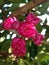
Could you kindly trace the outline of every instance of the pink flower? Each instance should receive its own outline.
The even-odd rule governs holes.
[[[38,33],[37,29],[35,34],[31,36],[31,38],[33,41],[37,39],[37,31]]]
[[[44,38],[44,36],[39,33],[38,33],[36,37],[36,39],[34,39],[34,43],[39,46],[42,42]]]
[[[13,24],[12,29],[16,30],[17,31],[19,27],[20,22],[19,21],[17,18],[16,20]]]
[[[29,13],[27,17],[26,16],[26,21],[30,23],[30,22],[36,26],[40,21],[40,19],[32,13]]]
[[[12,41],[11,44],[12,51],[13,55],[18,56],[16,57],[21,56],[23,56],[21,57],[25,56],[26,52],[26,46],[25,48],[26,43],[24,39],[15,37]]]
[[[29,24],[28,22],[24,21],[22,22],[21,22],[19,26],[18,33],[22,36],[26,37],[27,38],[31,38],[31,36],[35,36],[36,32],[36,28],[33,23],[32,25],[31,23]]]
[[[10,17],[8,18],[4,21],[3,26],[6,30],[11,30],[14,22],[16,21],[16,18],[14,17]]]

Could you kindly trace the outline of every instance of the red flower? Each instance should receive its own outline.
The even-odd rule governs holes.
[[[21,39],[23,38],[17,38],[17,37],[13,39],[11,43],[11,46],[13,55],[18,56],[16,57],[21,56],[25,56],[26,52],[26,46],[25,48],[26,43],[25,40]]]
[[[40,21],[40,19],[32,13],[29,13],[27,17],[26,16],[26,21],[35,25],[36,26]]]
[[[17,31],[19,27],[20,22],[19,22],[17,18],[16,20],[13,24],[12,29],[16,30]]]
[[[39,33],[38,33],[36,37],[36,39],[34,39],[34,43],[39,46],[42,42],[44,38],[44,36]]]
[[[13,23],[14,23],[18,20],[14,17],[10,17],[8,18],[4,21],[3,26],[6,30],[11,30],[13,25]]]
[[[31,37],[36,35],[36,28],[33,23],[32,25],[31,23],[29,24],[28,22],[24,21],[22,22],[21,22],[19,26],[18,33],[22,36],[26,37],[27,38],[31,38]]]

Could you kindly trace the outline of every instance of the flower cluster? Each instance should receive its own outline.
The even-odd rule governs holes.
[[[40,21],[40,19],[32,13],[29,13],[25,20],[21,22],[19,22],[19,20],[14,17],[10,17],[5,20],[3,25],[6,30],[10,30],[13,29],[19,33],[22,37],[27,38],[31,38],[35,44],[39,46],[42,42],[44,38],[42,34],[41,36],[40,32],[39,34],[36,28],[36,26]],[[25,44],[26,44],[25,40],[21,39],[23,38],[17,38],[17,37],[13,39],[11,45],[12,49],[12,53],[17,56],[25,56],[26,51]]]

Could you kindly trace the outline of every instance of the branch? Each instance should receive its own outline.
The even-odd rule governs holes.
[[[15,10],[11,15],[12,16],[18,17],[25,13],[26,15],[32,8],[36,7],[41,4],[45,2],[46,1],[48,0],[31,0],[29,4],[28,2],[26,5]]]

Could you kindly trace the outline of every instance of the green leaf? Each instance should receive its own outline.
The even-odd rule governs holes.
[[[46,49],[45,50],[46,53],[49,52],[49,45],[44,45]]]
[[[45,51],[43,52],[48,53],[49,51],[49,45],[43,44],[37,48],[37,52],[40,53],[41,51]]]
[[[0,0],[0,4],[3,4],[4,2],[4,0]]]
[[[6,58],[6,65],[14,65],[14,63],[12,63],[12,59],[8,58],[7,60]],[[16,65],[16,64],[15,63],[15,65]]]
[[[4,14],[0,13],[0,19],[2,19],[3,15]]]
[[[31,46],[29,46],[29,49],[30,57],[34,58],[36,56],[37,52],[37,47],[32,41]]]
[[[37,24],[37,26],[36,27],[39,33],[41,32],[43,28],[40,24],[41,23]]]
[[[24,17],[23,15],[18,18],[20,21],[26,20],[25,19],[25,15]]]
[[[49,61],[48,60],[44,60],[46,61],[41,62],[41,65],[48,65],[49,63]]]
[[[18,7],[19,9],[19,4],[15,3],[13,3],[12,7],[8,8],[7,7],[7,11],[12,11],[12,12],[16,10]]]
[[[23,59],[19,59],[18,64],[19,65],[25,65],[24,60]],[[25,59],[25,61],[26,61],[26,60]]]
[[[5,59],[0,58],[0,65],[5,65],[5,61],[2,61]]]
[[[37,51],[38,53],[42,51],[41,50],[44,48],[42,47],[46,47],[42,44],[42,46],[38,46]]]
[[[42,28],[46,29],[45,39],[46,41],[49,37],[49,26],[45,23],[47,23],[47,19],[45,19],[44,23],[42,27]]]
[[[1,44],[0,42],[1,47],[1,51],[8,51],[8,48],[9,50],[11,40],[9,39],[5,39]]]
[[[45,53],[41,53],[43,54],[38,54],[37,57],[37,59],[35,59],[34,58],[33,63],[42,62],[46,60],[49,60],[49,55]],[[39,59],[40,59],[40,60],[39,61]]]
[[[8,0],[14,3],[25,3],[25,0]]]
[[[4,37],[2,36],[6,37],[8,33],[9,34],[11,32],[4,30],[4,32],[2,33],[0,33],[0,37]]]
[[[5,58],[7,59],[0,58],[0,65],[18,65],[16,61],[12,61],[12,58]]]
[[[45,54],[45,55],[41,61],[49,60],[49,55]]]
[[[46,11],[46,14],[49,15],[49,11]]]
[[[42,4],[42,7],[37,6],[39,7],[36,8],[36,11],[38,11],[42,13],[42,15],[46,13],[47,13],[47,9],[49,6],[49,0]]]
[[[47,17],[44,22],[44,25],[46,25],[47,21]]]

